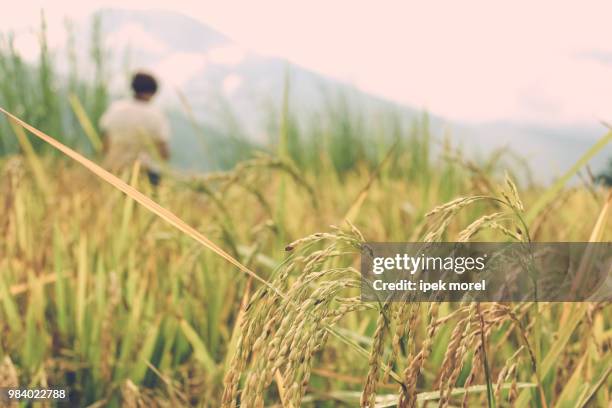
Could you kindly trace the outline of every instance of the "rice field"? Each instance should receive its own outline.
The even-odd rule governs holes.
[[[74,406],[426,406],[607,406],[610,400],[610,347],[612,339],[609,304],[459,304],[437,303],[373,304],[359,300],[359,246],[362,241],[457,240],[508,240],[527,235],[542,241],[610,241],[609,198],[601,187],[563,189],[542,204],[543,188],[521,189],[474,166],[450,161],[446,173],[430,169],[427,179],[413,178],[401,151],[395,162],[384,161],[373,172],[364,165],[340,177],[335,171],[310,172],[296,168],[290,161],[263,155],[239,164],[233,171],[181,178],[168,177],[157,191],[152,191],[136,166],[122,177],[197,232],[178,230],[171,215],[154,213],[148,201],[141,204],[74,162],[51,157],[25,154],[3,159],[0,187],[3,199],[0,269],[2,384],[28,387],[59,386],[69,388]],[[499,219],[499,228],[473,227],[483,215],[504,211],[494,200],[457,200],[453,197],[491,196],[507,201],[530,221],[527,232],[511,210]],[[447,179],[453,179],[452,196],[444,188]],[[544,206],[536,215],[529,209]]]
[[[92,407],[357,407],[610,407],[612,387],[612,313],[609,303],[367,303],[360,301],[359,252],[364,241],[611,241],[611,190],[587,181],[569,186],[567,182],[612,139],[612,134],[604,135],[566,174],[550,186],[540,186],[523,177],[524,163],[502,149],[477,162],[470,159],[448,140],[429,134],[426,118],[403,130],[389,126],[394,136],[377,138],[373,155],[359,139],[350,115],[329,117],[322,135],[296,139],[287,125],[287,105],[280,119],[277,144],[258,149],[226,171],[191,175],[168,171],[158,189],[152,189],[137,163],[123,174],[111,175],[97,167],[96,109],[106,98],[102,79],[94,87],[66,93],[12,93],[14,83],[2,82],[2,106],[34,126],[27,130],[20,121],[0,119],[0,238],[0,386],[30,388],[67,388],[71,402],[45,405]],[[4,57],[0,70],[19,69],[17,53]],[[343,162],[344,140],[360,146]],[[51,64],[38,73],[28,73],[41,81],[53,72]],[[37,116],[30,106],[41,106],[45,113]]]

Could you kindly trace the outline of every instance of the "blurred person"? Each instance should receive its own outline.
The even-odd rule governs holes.
[[[140,161],[152,185],[157,186],[161,179],[160,166],[170,158],[169,144],[170,134],[170,128],[166,116],[151,102],[158,89],[157,80],[150,74],[141,71],[135,73],[132,78],[131,87],[133,94],[132,98],[124,99],[113,102],[100,119],[100,127],[102,131],[105,157],[103,165],[111,171],[120,171],[133,165],[136,160]]]

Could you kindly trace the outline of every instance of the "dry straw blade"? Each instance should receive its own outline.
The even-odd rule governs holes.
[[[277,289],[275,288],[262,278],[238,261],[192,227],[187,224],[173,213],[158,204],[147,196],[126,183],[122,180],[80,154],[61,143],[52,137],[37,129],[0,107],[0,112],[4,113],[7,117],[15,122],[25,129],[79,163],[95,174],[127,195],[131,198],[178,229],[213,251],[222,257],[242,271],[267,286],[278,293]]]

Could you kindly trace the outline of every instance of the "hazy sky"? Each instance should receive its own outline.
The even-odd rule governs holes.
[[[537,0],[494,1],[490,0],[415,1],[273,0],[241,1],[130,0],[46,1],[21,0],[0,6],[0,28],[37,25],[39,8],[44,7],[50,21],[60,21],[64,14],[79,18],[100,7],[161,8],[185,13],[212,26],[248,48],[262,53],[284,57],[300,65],[353,83],[364,90],[454,119],[465,121],[506,120],[523,120],[542,123],[597,123],[598,119],[612,120],[612,1],[559,1]]]

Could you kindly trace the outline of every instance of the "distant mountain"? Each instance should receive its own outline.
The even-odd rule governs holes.
[[[185,130],[189,124],[185,122],[185,109],[177,90],[183,94],[199,122],[203,123],[209,134],[231,121],[236,131],[254,140],[265,141],[266,121],[271,113],[280,109],[288,73],[292,112],[298,115],[298,120],[307,120],[334,96],[343,95],[362,112],[369,113],[392,110],[408,121],[420,114],[417,110],[360,91],[351,86],[287,62],[283,59],[262,56],[244,49],[224,35],[196,20],[181,14],[164,11],[133,11],[117,9],[100,10],[105,45],[111,49],[114,60],[113,72],[125,72],[130,68],[145,67],[156,73],[163,81],[162,104],[175,111],[173,115],[175,125]],[[430,115],[432,132],[440,134],[449,127],[452,136],[469,151],[488,152],[498,147],[506,145],[526,155],[539,180],[548,180],[564,171],[606,131],[603,127],[571,128],[533,126],[509,122],[476,124],[450,123],[439,117]],[[184,162],[194,161],[189,145],[195,142],[183,135],[174,143]],[[607,156],[612,156],[612,146],[591,163],[596,169],[603,168]],[[113,85],[119,94],[125,88],[126,77],[116,77]],[[79,31],[88,33],[91,28],[90,22],[83,22]],[[198,166],[196,157],[195,163],[180,163],[188,167]]]
[[[398,107],[395,103],[360,92],[351,86],[331,79],[290,63],[283,59],[263,56],[246,50],[223,35],[196,20],[181,14],[163,11],[139,11],[115,9],[104,9],[98,12],[101,17],[105,44],[110,49],[115,60],[115,70],[125,69],[126,64],[133,68],[148,68],[161,77],[163,84],[162,100],[166,103],[178,103],[177,88],[184,94],[198,117],[213,121],[228,105],[248,130],[261,127],[261,113],[270,108],[278,109],[288,75],[293,110],[299,112],[322,106],[326,97],[342,92],[357,100],[365,109]],[[402,106],[401,110],[414,116],[417,112]],[[82,25],[82,30],[87,33],[91,26],[89,21]],[[120,82],[114,83],[117,88],[126,86],[122,77]]]
[[[548,126],[510,122],[493,122],[460,127],[462,135],[461,139],[478,146],[481,152],[485,152],[493,148],[507,146],[522,156],[529,165],[534,174],[534,180],[547,181],[562,175],[566,171],[600,138],[608,131],[603,125],[581,126]],[[610,144],[588,163],[595,174],[605,167],[606,162],[612,155],[612,146]]]

